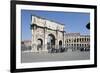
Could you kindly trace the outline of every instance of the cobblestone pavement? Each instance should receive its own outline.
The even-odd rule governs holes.
[[[87,51],[80,52],[82,51],[66,51],[68,52],[58,53],[45,53],[41,52],[43,53],[38,53],[26,52],[22,52],[21,57],[21,62],[24,63],[38,62],[42,62],[53,61],[66,61],[79,60],[89,60],[90,58],[90,52],[89,51],[85,52]]]

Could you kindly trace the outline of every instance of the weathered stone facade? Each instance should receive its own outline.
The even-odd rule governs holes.
[[[59,47],[64,45],[64,25],[53,21],[49,20],[36,16],[32,15],[31,29],[32,31],[32,52],[39,52],[43,51],[48,52],[49,47],[59,48]]]

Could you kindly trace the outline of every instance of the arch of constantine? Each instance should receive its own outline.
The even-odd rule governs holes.
[[[32,52],[43,52],[41,51],[49,52],[47,51],[51,48],[54,48],[59,49],[59,47],[64,45],[64,25],[57,22],[54,22],[54,21],[43,18],[33,15],[31,17],[31,24],[32,38],[32,43],[31,44],[32,48]]]

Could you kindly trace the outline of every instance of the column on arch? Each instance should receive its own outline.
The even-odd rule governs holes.
[[[38,52],[37,49],[37,41],[36,34],[36,30],[33,26],[32,31],[32,52]],[[36,26],[35,25],[35,27],[36,27]]]
[[[44,31],[44,43],[43,48],[45,52],[48,52],[47,47],[47,40],[48,36],[47,32],[47,28],[45,26]]]
[[[56,30],[56,35],[55,39],[56,37],[55,42],[55,48],[58,49],[59,48],[58,41],[58,30]]]

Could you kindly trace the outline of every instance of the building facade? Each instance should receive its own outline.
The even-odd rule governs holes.
[[[90,48],[90,35],[82,35],[79,33],[66,33],[65,36],[65,46],[70,49],[75,50],[82,48]]]
[[[25,41],[21,41],[21,50],[24,51],[31,51],[31,40],[23,40]]]
[[[42,51],[49,52],[47,51],[51,48],[59,48],[59,47],[64,45],[64,25],[57,22],[52,21],[47,19],[32,15],[31,29],[32,33],[32,43],[31,44],[32,48],[32,52],[44,52]]]

